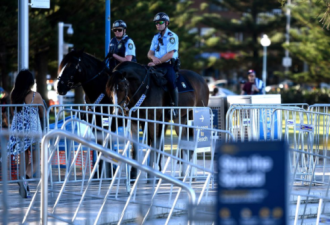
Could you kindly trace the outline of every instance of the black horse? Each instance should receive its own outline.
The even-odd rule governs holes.
[[[71,50],[63,59],[58,69],[59,80],[58,83],[57,90],[60,95],[64,95],[70,90],[81,85],[85,93],[85,99],[86,103],[91,104],[95,103],[102,104],[113,104],[112,100],[106,95],[106,85],[108,77],[111,72],[106,66],[105,63],[99,60],[93,56],[85,52],[77,50]],[[115,131],[117,127],[122,125],[122,120],[112,120],[116,122],[111,122],[111,130]],[[108,111],[108,107],[95,107],[95,112],[101,112],[107,114],[111,114]],[[100,127],[102,127],[102,116],[95,116],[95,124]],[[91,113],[88,113],[88,121],[91,121],[93,116]],[[102,163],[99,164],[102,166]]]
[[[57,88],[59,94],[64,95],[70,90],[81,85],[85,93],[85,101],[90,104],[94,103],[101,94],[106,94],[106,85],[110,71],[107,68],[104,62],[101,61],[89,54],[82,51],[72,50],[63,59],[58,69],[59,80]],[[102,100],[98,104],[112,104],[111,100],[108,96],[104,96]]]
[[[114,68],[113,72],[108,81],[107,86],[107,93],[115,103],[115,95],[119,104],[125,108],[130,108],[135,105],[143,94],[147,96],[141,106],[142,107],[155,107],[168,106],[170,97],[168,93],[162,88],[156,85],[156,81],[150,77],[150,68],[133,62],[123,62]],[[184,107],[199,107],[208,106],[209,90],[207,85],[203,78],[198,74],[189,70],[180,70],[179,75],[184,77],[191,85],[194,91],[181,93],[179,95],[179,101],[178,105]],[[148,122],[149,143],[155,143],[158,145],[160,136],[162,130],[160,126],[156,126],[156,135],[154,131],[154,124]],[[141,110],[139,116],[141,118],[155,119],[161,121],[162,119],[162,110],[160,109],[156,113],[156,118],[154,118],[154,112],[150,109],[147,116],[145,111]],[[133,138],[137,138],[138,131],[137,122],[132,121],[132,131]],[[181,113],[181,124],[187,124],[187,113],[185,109]],[[137,146],[133,146],[133,158],[136,159],[136,152]],[[153,165],[155,155],[151,155],[150,165]],[[182,137],[187,136],[187,130],[183,128]],[[136,175],[136,171],[132,171],[131,175],[133,179]],[[159,168],[161,171],[161,163],[159,160]],[[176,117],[175,121],[176,123],[180,120]],[[175,128],[178,135],[178,127]],[[154,142],[154,137],[156,137],[156,142]],[[193,131],[188,133],[192,135]],[[157,148],[159,146],[153,146]],[[132,116],[137,116],[136,114]]]

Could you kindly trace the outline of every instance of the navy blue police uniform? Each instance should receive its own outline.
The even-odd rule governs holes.
[[[132,55],[132,62],[137,62],[136,58],[136,54],[135,52],[136,50],[135,45],[132,39],[127,35],[125,35],[122,39],[118,41],[115,37],[111,39],[109,46],[109,52],[112,52],[122,57],[126,57],[128,55]],[[113,57],[109,60],[109,68],[112,69],[121,62],[118,61],[118,60]]]

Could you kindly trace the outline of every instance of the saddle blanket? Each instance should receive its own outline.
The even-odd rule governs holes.
[[[176,81],[176,85],[178,88],[178,92],[180,93],[189,92],[193,92],[194,90],[191,85],[183,76],[179,76],[178,80],[177,78]]]

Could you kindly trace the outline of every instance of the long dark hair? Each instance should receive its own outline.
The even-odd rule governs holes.
[[[13,104],[22,104],[25,102],[25,98],[31,91],[32,86],[33,88],[34,82],[34,77],[32,73],[28,70],[21,70],[18,74],[15,81],[15,85],[12,90],[10,96],[12,105]],[[19,109],[22,107],[18,107]]]

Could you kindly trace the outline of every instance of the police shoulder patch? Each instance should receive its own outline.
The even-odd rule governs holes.
[[[173,37],[172,36],[169,40],[171,44],[174,44],[175,42],[175,38]]]
[[[129,42],[128,47],[131,51],[133,48],[133,44],[131,43],[130,44]]]

